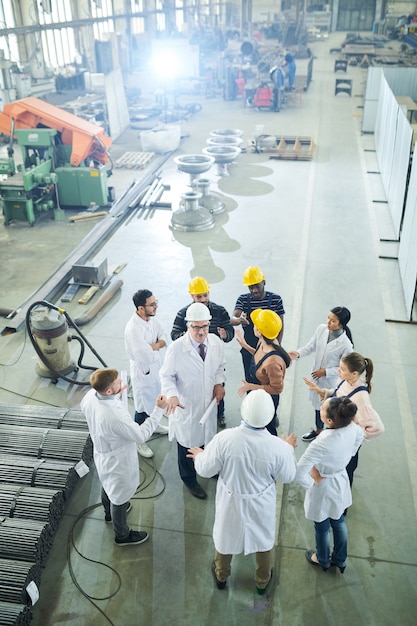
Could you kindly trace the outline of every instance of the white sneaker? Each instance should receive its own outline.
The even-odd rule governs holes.
[[[154,455],[153,451],[148,447],[146,443],[142,443],[144,444],[139,444],[137,448],[139,455],[140,455],[145,458],[152,458]]]
[[[169,432],[169,427],[164,425],[160,423],[154,432],[158,434],[166,434],[166,436]]]

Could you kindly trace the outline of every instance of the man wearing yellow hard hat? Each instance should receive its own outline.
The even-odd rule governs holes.
[[[230,342],[234,337],[234,329],[231,323],[230,317],[227,311],[224,307],[213,302],[209,299],[210,286],[205,278],[197,276],[192,279],[189,283],[189,292],[194,303],[203,303],[209,309],[211,316],[209,332],[215,334],[226,343]],[[171,333],[171,337],[173,341],[184,335],[187,331],[187,324],[185,318],[187,309],[189,304],[178,311],[175,319]],[[221,401],[218,406],[218,411],[217,420],[219,428],[224,428],[226,424],[224,412],[224,401]]]
[[[277,338],[278,342],[281,343],[284,329],[284,316],[285,312],[281,296],[265,290],[266,283],[264,274],[260,268],[256,266],[250,266],[245,271],[243,277],[243,283],[249,288],[249,293],[241,294],[237,299],[234,312],[230,322],[234,326],[242,325],[245,340],[252,348],[256,348],[258,340],[254,333],[254,326],[250,315],[253,310],[258,309],[268,309],[276,312],[281,319],[282,323],[282,327]],[[250,380],[250,375],[249,371],[252,355],[248,350],[242,347],[241,352],[245,375],[245,380]]]

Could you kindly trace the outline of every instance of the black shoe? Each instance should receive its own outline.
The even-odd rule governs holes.
[[[267,587],[262,588],[256,587],[256,591],[258,595],[264,595],[269,589],[270,588],[273,577],[273,569],[271,569],[270,579],[269,580],[266,586]]]
[[[320,433],[322,431],[311,430],[311,432],[307,433],[306,433],[302,436],[302,440],[305,442],[310,442],[314,440]]]
[[[343,574],[346,568],[346,565],[342,566],[338,565],[337,563],[332,560],[331,561],[330,566],[339,568],[341,574]]]
[[[105,522],[107,523],[111,523],[112,521],[112,519],[111,514],[107,515],[106,513],[105,518]],[[126,510],[126,514],[127,514],[131,511],[132,507],[131,503],[130,501]]]
[[[315,553],[316,554],[313,550],[307,550],[305,554],[306,557],[309,562],[310,563],[315,566],[321,567],[323,571],[327,571],[329,568],[330,567],[325,567],[323,566],[319,563],[313,560],[312,557]]]
[[[146,541],[149,537],[148,533],[144,531],[136,531],[130,530],[129,535],[123,539],[119,539],[115,538],[115,544],[121,546],[129,545],[140,544]]]
[[[188,487],[191,494],[197,498],[201,499],[205,499],[207,498],[207,494],[201,486],[197,483],[193,486],[192,487]]]
[[[211,568],[214,580],[216,585],[218,589],[225,589],[226,585],[226,581],[222,581],[217,578],[215,571],[215,563],[213,560],[212,564],[212,568]]]
[[[222,429],[226,427],[226,421],[224,415],[222,416],[218,416],[217,418],[217,422],[218,428],[220,428]]]

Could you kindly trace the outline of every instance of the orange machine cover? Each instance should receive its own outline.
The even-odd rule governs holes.
[[[72,146],[70,161],[72,165],[79,166],[82,161],[91,158],[104,164],[109,160],[108,151],[112,143],[111,138],[105,135],[104,130],[99,126],[35,97],[28,97],[5,105],[0,113],[0,132],[9,137],[12,131],[12,120],[14,120],[14,129],[26,129],[44,127],[55,129],[60,132],[63,144]]]

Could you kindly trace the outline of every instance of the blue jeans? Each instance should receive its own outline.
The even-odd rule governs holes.
[[[324,428],[324,424],[321,419],[319,410],[316,410],[315,413],[315,420],[316,430],[323,430]]]
[[[348,529],[343,514],[338,520],[328,518],[321,522],[314,522],[315,528],[316,552],[318,562],[324,567],[329,567],[331,559],[338,566],[344,567],[347,556],[347,547]],[[330,555],[330,526],[333,531],[334,546],[332,555]]]

